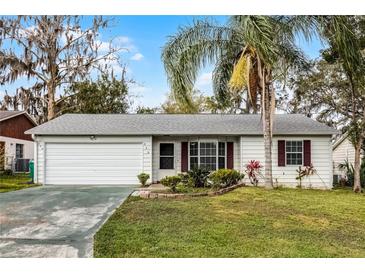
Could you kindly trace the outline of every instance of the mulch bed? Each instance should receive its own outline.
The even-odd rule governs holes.
[[[139,190],[138,193],[132,196],[138,196],[142,198],[150,199],[163,198],[176,198],[193,197],[212,196],[221,195],[237,188],[245,186],[245,184],[243,183],[239,183],[239,184],[228,187],[214,191],[210,191],[199,193],[163,193],[153,192],[149,190]]]

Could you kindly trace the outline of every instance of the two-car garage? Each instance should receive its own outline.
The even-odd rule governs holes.
[[[98,142],[86,137],[82,143],[80,140],[68,140],[61,142],[57,142],[60,140],[48,140],[46,137],[46,142],[39,142],[37,151],[39,156],[37,170],[38,176],[38,183],[57,185],[127,185],[138,184],[138,180],[137,175],[143,172],[150,173],[150,144],[149,140],[134,140],[130,138],[126,141],[113,142],[118,138],[107,139],[107,142],[102,142],[104,138],[98,138]]]

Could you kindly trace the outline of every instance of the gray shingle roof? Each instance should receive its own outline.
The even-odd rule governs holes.
[[[0,121],[2,121],[16,117],[20,115],[25,115],[29,120],[30,121],[31,121],[36,127],[37,123],[31,115],[30,115],[25,111],[0,111]]]
[[[260,115],[241,115],[219,114],[67,114],[25,132],[28,134],[45,135],[262,135],[262,123]],[[276,114],[274,124],[274,135],[331,135],[337,133],[334,129],[304,116],[295,114]]]
[[[5,120],[11,117],[16,116],[22,113],[24,113],[24,111],[0,111],[0,121]]]

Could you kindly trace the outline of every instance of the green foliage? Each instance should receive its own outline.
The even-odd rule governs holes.
[[[165,113],[175,114],[178,113],[197,113],[202,112],[206,110],[205,101],[206,99],[203,94],[199,91],[194,89],[194,90],[189,91],[184,100],[178,100],[174,93],[169,93],[166,100],[161,106],[162,111]]]
[[[338,168],[346,173],[347,181],[348,182],[346,182],[348,186],[353,186],[354,178],[354,168],[353,164],[348,161],[348,159],[347,158],[344,162],[339,164],[338,167]]]
[[[348,105],[351,101],[350,84],[347,77],[346,77],[343,69],[339,63],[330,64],[322,60],[320,60],[313,63],[309,71],[305,70],[291,78],[289,82],[290,89],[293,90],[293,97],[289,102],[289,113],[299,113],[304,114],[309,117],[315,117],[319,122],[323,122],[330,126],[339,128],[348,124],[351,114],[348,110]],[[288,105],[284,102],[281,108],[288,111]]]
[[[347,158],[344,162],[339,164],[338,167],[338,168],[346,173],[346,178],[347,180],[345,185],[348,186],[353,187],[354,181],[354,168],[353,164],[348,161],[348,159]],[[361,187],[365,187],[365,159],[363,159],[362,162],[360,172],[360,177]]]
[[[176,188],[177,186],[181,181],[181,177],[176,175],[174,176],[167,176],[161,179],[160,182],[163,185],[170,188],[173,191],[171,192],[176,192]]]
[[[2,173],[3,175],[8,176],[12,176],[13,175],[13,171],[10,169],[5,169]]]
[[[194,168],[186,173],[182,173],[175,176],[167,176],[160,181],[161,184],[168,187],[174,192],[194,192],[199,189],[203,189],[207,187],[211,187],[216,189],[221,188],[227,187],[238,183],[242,179],[244,178],[244,174],[240,174],[238,171],[231,169],[222,169],[215,171],[211,173],[210,171],[198,168]]]
[[[217,189],[228,187],[236,184],[240,182],[239,181],[243,179],[245,175],[233,169],[220,169],[213,172],[209,175],[209,179],[211,183],[212,188]]]
[[[158,110],[158,108],[151,108],[142,106],[138,106],[136,110],[136,113],[139,114],[153,114],[157,112]]]
[[[86,80],[82,82],[76,82],[72,84],[72,86],[65,91],[65,100],[61,107],[62,113],[90,113],[94,114],[109,113],[126,113],[129,107],[128,98],[128,83],[123,72],[121,79],[117,79],[114,75],[108,75],[104,74],[101,76],[94,82],[90,80]]]
[[[191,178],[188,173],[180,173],[177,175],[181,178],[181,182],[185,185],[190,188],[193,187],[194,187],[194,183],[192,179]]]
[[[206,187],[207,185],[208,176],[210,173],[210,171],[204,169],[198,168],[194,168],[190,170],[187,173],[189,180],[190,184],[194,187]]]
[[[179,193],[186,193],[190,191],[188,190],[190,190],[188,186],[182,182],[179,182],[176,186],[175,191]]]
[[[193,89],[200,70],[206,63],[215,63],[213,74],[213,87],[216,99],[220,103],[216,105],[224,107],[228,104],[233,105],[236,101],[228,102],[232,91],[228,86],[234,67],[246,45],[254,48],[262,60],[262,65],[268,65],[279,76],[286,74],[289,68],[296,68],[305,64],[305,58],[301,51],[295,44],[295,38],[298,33],[302,33],[307,40],[314,34],[314,17],[306,16],[231,16],[227,24],[223,25],[216,24],[215,22],[198,20],[192,26],[181,27],[176,35],[170,37],[163,50],[162,57],[172,91],[177,101],[188,101],[189,94]]]
[[[139,180],[143,187],[146,186],[147,181],[150,177],[150,175],[145,173],[141,173],[137,176]]]

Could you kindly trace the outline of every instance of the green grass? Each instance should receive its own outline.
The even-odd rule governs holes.
[[[23,173],[17,173],[11,176],[0,174],[0,193],[5,192],[13,191],[31,187],[38,186],[37,184],[27,184],[27,182],[31,181],[29,174]]]
[[[288,189],[266,190],[262,188],[244,187],[221,196],[177,199],[145,199],[130,197],[111,217],[95,236],[94,243],[94,256],[99,257],[365,257],[365,195],[358,195],[346,190],[335,190],[331,191]]]

